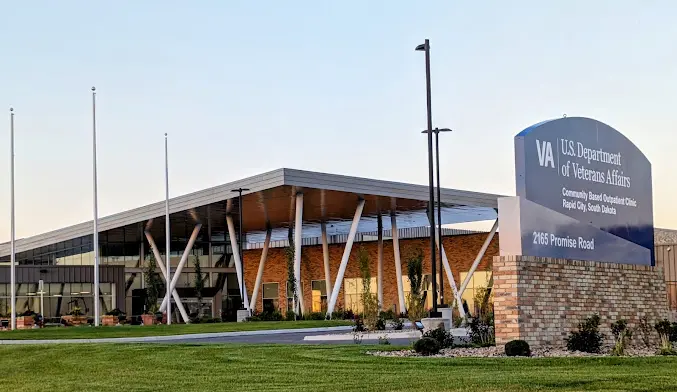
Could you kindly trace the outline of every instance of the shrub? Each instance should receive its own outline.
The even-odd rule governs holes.
[[[671,323],[666,319],[665,319],[656,323],[655,328],[658,333],[660,340],[660,349],[659,353],[662,355],[671,355],[675,353],[672,346],[672,342],[670,340],[670,335],[672,328]]]
[[[125,315],[125,313],[120,310],[121,309],[116,308],[111,310],[107,312],[106,311],[106,315],[111,316],[116,316]]]
[[[296,314],[292,311],[287,311],[286,313],[285,320],[288,321],[295,321],[296,319]]]
[[[450,332],[446,331],[442,325],[439,327],[428,331],[423,334],[423,338],[431,338],[436,340],[440,346],[440,348],[452,348],[454,344],[453,337]]]
[[[247,318],[247,321],[259,322],[260,321],[282,321],[283,319],[282,314],[278,311],[265,311],[263,312],[254,312],[251,316]],[[201,319],[199,316],[197,319]]]
[[[527,357],[531,356],[530,346],[526,341],[522,340],[513,340],[505,344],[505,352],[507,356],[523,356]]]
[[[414,342],[414,350],[418,353],[425,356],[438,354],[440,350],[440,346],[437,340],[428,337],[424,337]]]
[[[677,322],[673,322],[670,327],[670,341],[673,342],[677,342]]]
[[[378,339],[378,344],[381,345],[390,345],[390,341],[388,340],[388,336],[386,335],[382,336],[379,336]]]
[[[652,329],[650,324],[648,321],[647,317],[641,317],[638,323],[637,331],[640,338],[645,347],[651,347],[651,335]]]
[[[402,315],[398,316],[394,316],[391,321],[391,325],[394,330],[402,330],[404,326],[404,321]]]
[[[375,330],[381,331],[386,329],[386,321],[384,318],[380,317],[378,317],[377,321],[376,319]]]
[[[493,317],[477,317],[470,319],[469,328],[470,326],[470,338],[472,343],[479,345],[492,345],[495,343],[495,339],[493,321]]]
[[[307,320],[324,320],[326,315],[322,312],[311,312],[304,315],[304,319]]]
[[[627,320],[621,319],[611,324],[611,329],[614,336],[615,342],[613,350],[613,355],[620,356],[624,355],[627,347],[632,336],[632,331],[627,328]]]
[[[571,332],[569,337],[566,340],[567,349],[570,351],[576,351],[592,353],[599,353],[601,349],[603,339],[603,335],[598,330],[600,322],[600,317],[596,314],[587,318],[578,325],[578,331]]]
[[[358,317],[354,318],[353,332],[362,332],[366,331],[362,318]]]
[[[381,311],[379,316],[385,320],[393,320],[396,316],[395,312],[391,309],[387,309],[389,310]]]

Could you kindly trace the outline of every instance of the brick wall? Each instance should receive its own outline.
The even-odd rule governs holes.
[[[488,234],[469,234],[443,238],[443,243],[455,280],[459,286],[460,273],[468,271]],[[322,247],[318,246],[305,246],[302,250],[301,277],[305,309],[311,309],[311,280],[324,280],[324,269]],[[287,267],[284,249],[280,248],[269,249],[268,256],[261,283],[279,282],[279,307],[286,309],[286,293]],[[384,241],[383,282],[384,308],[391,308],[398,303],[395,267],[392,241]],[[357,257],[359,246],[364,246],[370,255],[372,277],[377,277],[377,241],[354,243],[344,278],[357,278],[361,277]],[[421,239],[401,239],[400,245],[402,272],[406,278],[406,262],[408,253],[417,247],[424,251],[424,273],[430,273],[430,243],[428,238]],[[244,251],[245,269],[245,280],[249,293],[253,289],[262,251],[259,249]],[[345,244],[331,244],[329,248],[332,285],[335,281]],[[498,233],[492,241],[477,270],[490,270],[492,257],[498,254]],[[445,277],[445,298],[451,298],[451,287]],[[255,309],[262,310],[262,293],[260,289]],[[338,297],[337,306],[343,306],[344,292],[342,287]]]
[[[545,345],[558,347],[565,345],[565,338],[585,318],[596,312],[601,319],[600,331],[607,337],[607,343],[611,342],[612,335],[609,327],[611,323],[619,319],[627,319],[630,328],[634,328],[641,317],[647,317],[652,325],[658,320],[667,317],[666,286],[661,268],[632,265],[517,256],[496,256],[493,261],[495,326],[497,344],[504,344],[513,339],[523,339],[533,346]]]

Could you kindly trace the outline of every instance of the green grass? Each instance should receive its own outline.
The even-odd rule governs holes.
[[[323,391],[327,390],[394,391],[584,391],[594,390],[613,391],[658,391],[677,390],[677,358],[660,357],[650,358],[569,358],[564,359],[492,358],[483,359],[453,358],[387,358],[364,355],[365,346],[197,345],[154,345],[150,344],[122,345],[102,345],[0,346],[0,384],[3,390],[40,391],[203,391],[216,390]]]
[[[72,327],[52,327],[40,329],[22,330],[0,332],[0,340],[21,339],[76,339],[81,338],[85,339],[104,338],[127,337],[158,336],[205,333],[227,332],[257,330],[286,329],[291,329],[350,325],[350,321],[342,321],[318,320],[316,321],[272,322],[259,322],[237,323],[233,322],[204,324],[184,324],[145,326],[92,327],[88,326]]]

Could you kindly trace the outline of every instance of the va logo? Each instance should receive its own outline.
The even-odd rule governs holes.
[[[555,168],[551,142],[547,141],[542,142],[537,139],[536,141],[539,164],[541,167],[545,167],[550,166],[551,168]]]

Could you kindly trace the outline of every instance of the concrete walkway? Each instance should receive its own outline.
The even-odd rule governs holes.
[[[0,340],[0,345],[24,345],[47,344],[81,344],[104,343],[160,343],[164,342],[171,343],[189,343],[196,340],[203,342],[225,342],[230,338],[282,335],[291,334],[297,335],[309,334],[339,332],[346,332],[352,330],[352,326],[338,326],[336,327],[325,327],[290,329],[264,330],[209,333],[157,336],[113,338],[77,339],[15,340]]]

